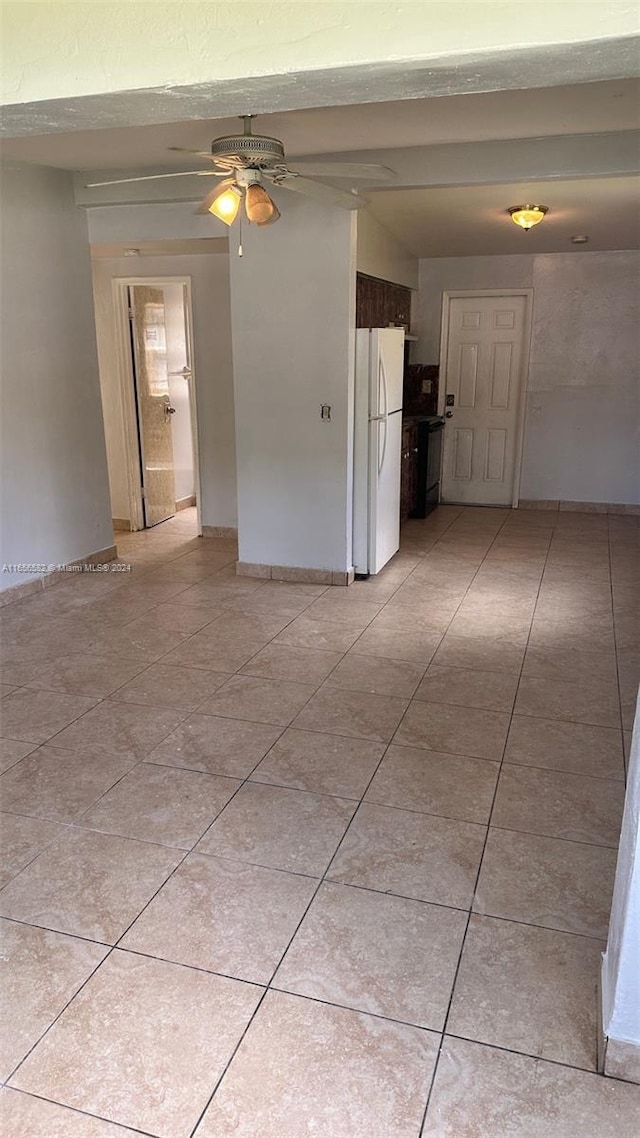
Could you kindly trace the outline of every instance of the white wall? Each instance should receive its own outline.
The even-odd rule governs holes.
[[[357,271],[375,277],[417,289],[419,281],[419,267],[418,260],[412,256],[387,228],[366,208],[357,212]]]
[[[86,217],[74,204],[71,174],[42,167],[7,164],[2,170],[2,516],[2,563],[65,563],[113,545],[91,292],[91,278]],[[0,588],[27,580],[26,576],[1,573]]]
[[[640,503],[640,301],[639,284],[640,256],[637,252],[548,255],[534,258],[534,312],[521,497],[549,499]]]
[[[420,287],[415,309],[415,325],[420,338],[412,356],[417,362],[434,363],[439,359],[442,294],[445,290],[530,287],[534,289],[533,325],[525,423],[525,440],[520,494],[522,498],[623,503],[640,502],[640,391],[639,380],[640,346],[638,309],[640,254],[634,251],[435,259],[420,261]]]
[[[92,245],[106,245],[114,243],[125,243],[133,247],[146,241],[183,240],[223,238],[228,239],[228,227],[210,214],[202,215],[197,213],[197,203],[193,201],[181,202],[154,202],[143,204],[118,205],[93,207],[87,210],[90,241]],[[202,192],[203,197],[210,187],[207,179]]]
[[[632,739],[624,812],[618,857],[607,948],[603,959],[602,978],[603,1031],[607,1037],[640,1046],[640,781],[640,701],[639,697]]]
[[[129,503],[124,461],[125,447],[123,422],[114,352],[115,334],[111,281],[115,278],[184,276],[191,278],[194,340],[194,364],[197,405],[201,492],[201,519],[203,525],[232,527],[236,525],[236,502],[233,379],[228,254],[147,256],[98,259],[94,261],[94,287],[102,392],[108,453],[113,517],[129,519]],[[135,228],[127,230],[128,207],[121,209],[120,232],[135,233]],[[100,232],[94,224],[93,232]]]
[[[279,224],[267,228],[245,227],[243,258],[231,255],[231,292],[232,298],[240,561],[345,571],[351,561],[351,410],[353,383],[355,236],[351,213],[287,194]],[[321,422],[320,409],[323,402],[331,405],[331,422]]]

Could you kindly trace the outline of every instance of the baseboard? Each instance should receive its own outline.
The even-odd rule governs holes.
[[[232,540],[237,540],[238,532],[236,527],[202,525],[202,538],[214,538]]]
[[[237,575],[295,583],[334,586],[348,586],[354,581],[354,571],[336,571],[321,569],[274,565],[242,562],[238,561],[235,566]]]
[[[188,508],[195,507],[196,503],[196,499],[195,495],[192,495],[176,500],[175,505],[176,512],[183,510]]]
[[[540,510],[560,512],[578,512],[583,513],[629,515],[640,515],[640,504],[622,504],[598,502],[567,501],[561,500],[534,500],[520,499],[518,505],[521,510]]]
[[[16,584],[0,592],[0,607],[17,602],[29,596],[56,585],[68,579],[70,574],[81,572],[93,566],[105,564],[116,559],[118,555],[116,546],[112,545],[78,560],[67,563],[59,568],[55,568],[48,572],[31,578],[22,584]]]
[[[114,532],[131,532],[131,523],[129,519],[112,518],[112,524]]]

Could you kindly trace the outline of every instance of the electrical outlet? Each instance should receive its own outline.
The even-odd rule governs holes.
[[[422,379],[422,395],[432,394],[432,380],[428,379]]]

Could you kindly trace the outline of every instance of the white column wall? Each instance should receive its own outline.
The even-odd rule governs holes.
[[[271,228],[244,227],[244,256],[239,258],[232,244],[230,252],[238,492],[239,556],[241,562],[343,571],[351,565],[352,410],[355,303],[355,225],[352,213],[280,191],[281,220]],[[331,421],[321,421],[322,403],[331,405]]]

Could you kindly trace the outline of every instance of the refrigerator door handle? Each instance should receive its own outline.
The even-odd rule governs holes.
[[[378,466],[378,476],[381,473],[384,463],[386,451],[388,428],[388,420],[386,414],[382,420],[384,424],[384,435],[382,443],[378,450],[379,455]]]
[[[386,415],[378,415],[374,416],[370,416],[369,418],[369,422],[376,422],[384,420],[386,417]]]
[[[382,418],[386,418],[388,411],[388,395],[386,371],[385,368],[383,355],[381,351],[379,358],[379,391],[384,401],[383,406]]]

